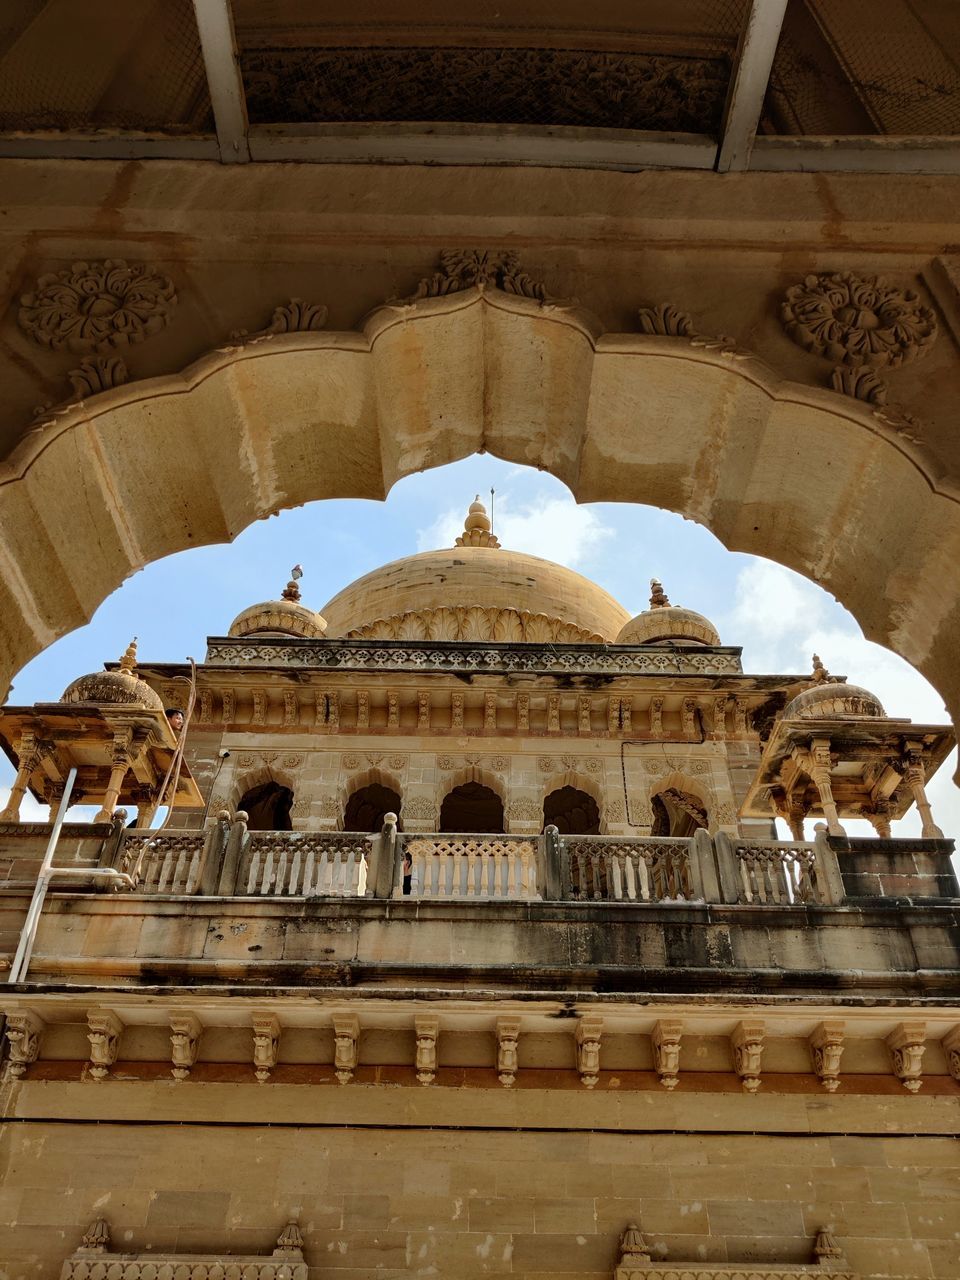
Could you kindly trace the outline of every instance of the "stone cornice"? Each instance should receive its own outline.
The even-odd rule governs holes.
[[[517,645],[491,642],[483,644],[368,640],[326,640],[314,642],[273,638],[260,641],[222,637],[208,638],[207,665],[249,665],[367,671],[470,672],[590,675],[741,675],[740,647],[726,646],[701,650],[592,644]]]

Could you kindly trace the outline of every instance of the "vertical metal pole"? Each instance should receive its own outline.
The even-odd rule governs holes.
[[[7,981],[11,985],[22,982],[25,978],[31,956],[45,897],[51,877],[51,867],[77,774],[76,766],[70,769],[60,804],[43,859],[34,892]]]

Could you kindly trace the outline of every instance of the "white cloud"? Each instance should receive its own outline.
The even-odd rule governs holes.
[[[49,807],[38,802],[29,792],[24,795],[20,809],[20,819],[24,822],[42,822],[48,819]],[[5,807],[9,799],[11,787],[0,787],[0,811]]]
[[[576,569],[591,559],[613,534],[613,530],[602,523],[593,510],[577,505],[571,497],[540,494],[525,502],[514,505],[509,493],[496,496],[494,531],[504,547],[524,552]],[[465,513],[464,508],[449,508],[430,525],[417,531],[417,549],[422,551],[454,546],[455,538],[462,532]]]

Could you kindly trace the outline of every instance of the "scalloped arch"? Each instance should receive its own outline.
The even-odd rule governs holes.
[[[937,685],[958,719],[960,688],[955,636],[960,633],[960,505],[921,448],[861,403],[829,391],[783,382],[761,360],[685,338],[602,333],[594,317],[573,307],[544,305],[492,289],[471,289],[444,297],[381,307],[355,332],[286,334],[214,351],[179,374],[115,388],[65,410],[27,435],[0,471],[0,676],[5,686],[19,667],[53,640],[88,620],[100,602],[136,569],[176,550],[231,539],[253,520],[310,500],[335,497],[381,498],[404,475],[487,450],[507,460],[548,470],[568,485],[578,501],[630,501],[666,507],[708,527],[726,547],[774,559],[825,586],[853,612],[869,637],[897,651]]]

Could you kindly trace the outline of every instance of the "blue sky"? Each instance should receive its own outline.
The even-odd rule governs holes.
[[[931,722],[948,722],[941,696],[903,660],[864,639],[854,619],[823,590],[779,565],[727,550],[706,530],[671,513],[648,507],[616,504],[576,505],[566,487],[552,477],[484,454],[399,481],[385,502],[320,501],[253,524],[231,544],[192,549],[155,563],[133,576],[101,606],[90,624],[55,643],[17,675],[9,701],[16,704],[55,699],[72,679],[120,656],[133,634],[138,635],[140,658],[149,661],[203,660],[207,635],[224,635],[234,616],[250,604],[279,596],[294,562],[304,565],[303,601],[317,609],[351,580],[387,561],[433,547],[450,546],[476,492],[489,505],[489,488],[495,488],[495,529],[503,545],[561,562],[600,583],[633,614],[646,607],[650,576],[661,577],[672,602],[694,608],[712,618],[724,643],[742,645],[745,671],[808,673],[812,652],[818,652],[828,668],[876,692],[890,714]],[[949,761],[929,788],[935,815],[947,835],[960,831],[960,793],[949,780],[955,763]],[[913,812],[899,827],[899,835],[918,834],[919,825]],[[6,760],[0,770],[0,801],[13,776]],[[869,827],[848,823],[851,832]]]

